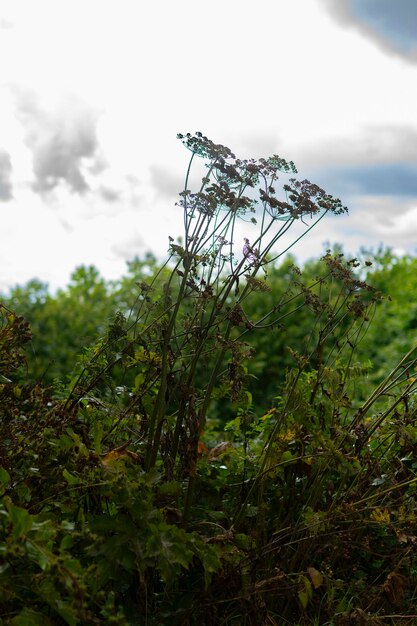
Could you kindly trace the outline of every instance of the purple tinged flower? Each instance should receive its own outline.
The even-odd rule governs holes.
[[[252,246],[251,246],[248,238],[244,238],[244,242],[245,242],[243,249],[243,253],[244,257],[251,261],[255,261],[259,258],[259,254],[258,250],[252,248]]]

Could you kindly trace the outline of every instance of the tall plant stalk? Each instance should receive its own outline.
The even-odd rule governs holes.
[[[163,465],[166,478],[180,477],[188,481],[185,511],[187,517],[192,502],[199,439],[203,431],[213,398],[221,393],[236,402],[245,384],[242,362],[250,356],[251,348],[243,339],[255,331],[259,322],[247,318],[245,309],[253,291],[268,290],[268,267],[293,246],[328,213],[342,214],[347,208],[316,185],[293,177],[297,172],[294,163],[275,155],[266,159],[239,159],[225,146],[216,144],[200,133],[178,136],[191,155],[179,204],[183,211],[184,233],[178,241],[169,238],[169,277],[157,295],[153,295],[153,286],[142,283],[136,315],[129,331],[132,338],[124,353],[129,355],[129,367],[138,365],[140,373],[134,395],[137,405],[147,409],[143,416],[144,466],[147,470]],[[197,157],[203,160],[206,171],[198,191],[192,192],[188,187]],[[288,243],[288,235],[294,224],[305,224],[305,230]],[[275,324],[277,316],[274,307],[261,318]],[[91,384],[82,385],[83,371],[75,385],[90,390]],[[99,363],[107,349],[103,347],[95,357]],[[103,372],[112,366],[111,360],[103,366]],[[72,388],[71,399],[76,402],[77,396]],[[285,235],[286,244],[279,246]]]

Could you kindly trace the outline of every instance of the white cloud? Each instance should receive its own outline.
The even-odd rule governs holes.
[[[51,191],[62,182],[66,183],[73,192],[83,193],[89,189],[86,179],[87,173],[93,174],[101,172],[106,165],[98,147],[96,132],[97,113],[77,98],[72,96],[47,107],[40,100],[37,93],[14,86],[12,90],[16,103],[16,116],[23,126],[25,144],[32,153],[33,171],[34,176],[33,189],[42,193]]]
[[[12,199],[12,185],[11,180],[12,168],[10,156],[6,151],[0,149],[0,200],[6,201]]]

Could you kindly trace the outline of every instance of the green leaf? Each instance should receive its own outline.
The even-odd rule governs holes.
[[[302,607],[304,608],[302,609],[306,609],[309,600],[308,593],[304,590],[298,592],[298,597]]]
[[[62,472],[62,474],[65,479],[69,485],[75,485],[80,483],[80,481],[78,477],[72,474],[66,469],[65,468]]]
[[[250,550],[254,545],[254,539],[251,537],[243,533],[238,533],[234,536],[234,540],[236,545],[239,549],[246,550]]]
[[[14,539],[18,539],[27,534],[30,530],[32,526],[34,519],[32,515],[31,517],[27,510],[14,505],[10,502],[6,503],[10,520],[13,526],[12,535]]]
[[[211,581],[212,575],[220,569],[221,565],[220,550],[220,546],[210,545],[205,545],[203,551],[199,553],[204,569],[204,574],[205,586],[207,589]]]
[[[301,576],[300,579],[304,586],[304,588],[298,592],[298,597],[302,607],[305,609],[312,598],[313,593],[312,586],[309,580],[306,576]]]
[[[65,535],[62,539],[60,543],[60,549],[61,551],[65,551],[69,549],[73,546],[74,541],[72,536],[70,535]]]
[[[23,482],[19,484],[14,488],[14,492],[18,497],[21,502],[29,502],[31,499],[31,493],[29,487]]]
[[[10,476],[6,469],[4,469],[0,464],[0,484],[3,486],[7,486],[10,482]]]
[[[58,613],[64,620],[69,626],[77,626],[79,623],[79,621],[74,610],[69,603],[61,600],[58,600],[56,604],[56,609]]]
[[[22,388],[20,386],[16,385],[13,388],[13,392],[16,398],[20,398],[20,397],[22,393]]]
[[[181,568],[187,569],[194,556],[194,552],[190,547],[190,536],[183,530],[174,526],[162,522],[158,524],[149,524],[153,535],[147,540],[146,549],[147,556],[156,558],[157,566],[164,581],[167,582],[172,581],[179,572]]]
[[[16,616],[9,622],[13,626],[53,626],[53,622],[44,614],[30,609],[25,608]]]
[[[284,451],[281,458],[282,462],[290,463],[290,462],[294,460],[294,457],[292,453],[291,452],[287,450],[288,451]]]
[[[36,563],[42,571],[50,569],[56,562],[56,558],[53,553],[48,550],[43,546],[38,545],[29,540],[25,541],[25,547],[28,555],[32,561]]]

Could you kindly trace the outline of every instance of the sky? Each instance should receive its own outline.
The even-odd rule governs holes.
[[[199,130],[215,142],[229,146],[239,158],[264,157],[277,154],[296,163],[300,176],[319,184],[349,207],[349,215],[325,218],[293,251],[299,262],[319,256],[331,245],[340,243],[348,254],[357,254],[361,248],[389,247],[399,254],[417,253],[417,7],[415,0],[262,0],[213,0],[209,3],[196,0],[36,0],[0,0],[0,292],[36,277],[53,290],[66,285],[75,266],[94,264],[108,280],[124,274],[127,261],[150,252],[165,258],[169,237],[181,235],[182,218],[176,202],[183,185],[189,154],[175,135]]]

